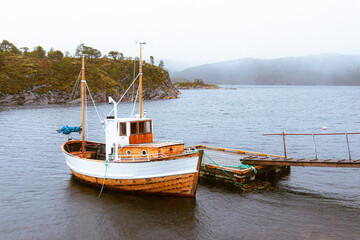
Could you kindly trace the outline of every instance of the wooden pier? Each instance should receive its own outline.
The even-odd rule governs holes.
[[[195,148],[198,150],[204,150],[204,156],[200,171],[200,177],[215,180],[219,180],[232,183],[238,186],[252,182],[256,179],[271,176],[288,174],[291,168],[287,166],[266,166],[262,165],[252,166],[246,165],[241,162],[241,159],[252,156],[269,156],[275,158],[281,158],[282,156],[238,150],[232,149],[209,146],[202,145],[198,145],[188,148]]]
[[[360,160],[353,160],[343,159],[339,160],[331,159],[322,159],[290,158],[279,157],[263,156],[258,156],[244,156],[241,160],[244,164],[255,165],[280,166],[292,166],[315,167],[339,167],[356,168],[360,168]]]
[[[287,133],[283,132],[281,133],[262,134],[265,136],[282,136],[284,153],[284,157],[274,157],[270,155],[266,156],[258,155],[244,156],[241,160],[243,163],[251,165],[256,165],[258,164],[270,166],[292,166],[315,167],[335,167],[360,168],[360,159],[354,161],[351,156],[350,146],[349,135],[359,135],[360,132],[355,132],[347,133],[349,132],[341,133]],[[316,136],[331,136],[329,135],[341,136],[345,136],[347,146],[348,154],[348,159],[318,159],[318,155],[316,141]],[[287,157],[286,145],[285,136],[312,136],[313,140],[315,158],[311,159],[307,158],[292,158]]]
[[[219,180],[222,182],[228,182],[232,183],[236,186],[244,187],[244,191],[255,179],[264,179],[268,181],[271,181],[280,177],[289,174],[291,166],[322,167],[337,167],[360,168],[360,160],[352,160],[349,153],[349,159],[342,159],[338,160],[332,159],[324,159],[292,158],[276,155],[261,153],[240,150],[217,147],[201,145],[197,145],[188,148],[200,150],[204,150],[203,159],[200,171],[200,177],[213,180]],[[250,191],[255,188],[250,187]]]

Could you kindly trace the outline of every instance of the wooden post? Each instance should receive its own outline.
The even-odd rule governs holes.
[[[140,118],[142,118],[142,44],[143,44],[141,41],[140,46],[140,52],[139,69],[139,97],[140,113]]]
[[[284,154],[285,158],[287,158],[286,154],[286,150],[285,139],[285,134],[283,131],[282,136],[283,134],[283,140],[284,150]]]
[[[318,159],[316,145],[315,136],[313,132],[313,137],[314,149],[315,155],[315,159]]]
[[[197,167],[197,171],[195,177],[195,179],[193,181],[192,190],[190,194],[191,197],[195,197],[197,188],[198,177],[199,177],[201,165],[204,153],[204,150],[199,150],[199,155]]]
[[[347,144],[349,157],[350,162],[352,159],[351,158],[350,147],[348,137],[348,135],[349,134],[345,133]]]
[[[82,86],[82,157],[84,157],[85,147],[85,64],[84,60],[85,56],[83,54],[82,59],[82,82],[81,80]]]

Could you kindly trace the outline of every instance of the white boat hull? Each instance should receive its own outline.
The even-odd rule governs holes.
[[[109,189],[121,191],[128,191],[140,193],[167,194],[194,197],[196,192],[198,177],[202,154],[198,153],[186,155],[175,156],[160,160],[139,162],[111,162],[105,167],[105,161],[83,158],[73,155],[67,152],[63,148],[63,152],[65,156],[67,165],[75,176],[82,181],[93,185],[100,186],[104,183],[104,187]]]

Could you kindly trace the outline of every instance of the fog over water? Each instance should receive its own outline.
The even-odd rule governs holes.
[[[299,57],[294,57],[271,59],[263,59],[245,58],[229,61],[204,65],[188,68],[182,71],[170,71],[170,76],[173,81],[194,81],[194,79],[201,79],[208,83],[223,84],[262,85],[360,85],[360,55],[320,54],[322,55],[315,55]]]

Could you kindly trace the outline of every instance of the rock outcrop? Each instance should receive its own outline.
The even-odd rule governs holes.
[[[61,60],[39,59],[32,57],[22,55],[6,54],[4,63],[0,68],[0,105],[54,104],[67,103],[81,100],[80,97],[79,87],[75,86],[81,67],[81,60],[78,58],[65,58]],[[134,62],[131,60],[113,60],[105,58],[99,59],[91,59],[86,62],[86,79],[95,101],[99,102],[106,101],[108,96],[112,96],[115,100],[121,97],[133,80],[133,72]],[[180,93],[171,83],[169,75],[167,71],[159,67],[144,62],[143,67],[143,99],[161,99],[176,98]],[[131,100],[135,97],[138,85],[137,81],[134,85],[134,94],[132,90],[123,98],[123,101]]]

